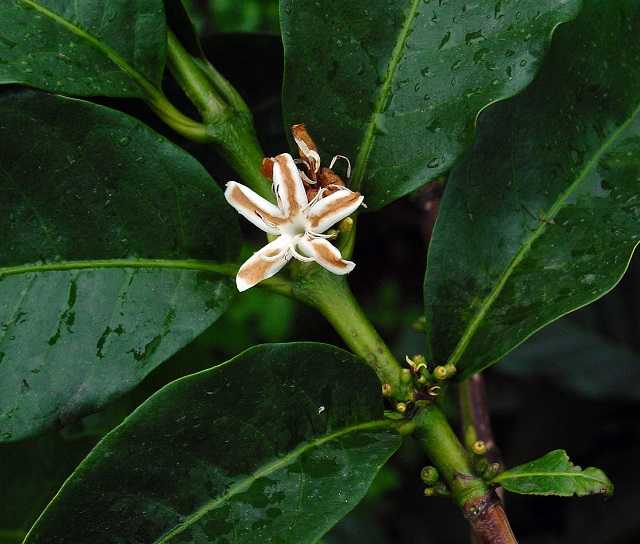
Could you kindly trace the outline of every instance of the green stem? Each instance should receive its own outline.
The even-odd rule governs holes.
[[[474,474],[469,453],[465,449],[449,424],[444,414],[437,405],[432,404],[420,410],[414,419],[416,427],[415,435],[431,460],[437,467],[441,475],[447,484],[456,503],[462,507],[468,502],[483,496],[490,490],[483,481]]]
[[[216,91],[207,77],[194,61],[193,57],[186,51],[173,32],[168,31],[167,38],[167,56],[169,69],[179,85],[203,116],[205,122],[209,119],[217,119],[224,115],[228,109],[227,104]]]
[[[204,123],[201,127],[203,131],[193,135],[182,133],[187,137],[196,141],[214,144],[221,155],[240,176],[242,180],[256,192],[270,201],[275,201],[269,181],[261,174],[261,166],[264,155],[255,133],[252,117],[248,107],[234,88],[207,62],[201,59],[195,59],[182,45],[174,34],[169,30],[167,45],[168,66],[176,81],[200,113]]]
[[[424,450],[447,484],[453,499],[462,510],[469,523],[478,544],[518,544],[511,529],[502,504],[495,492],[480,478],[474,474],[470,455],[465,449],[449,424],[444,414],[437,405],[431,404],[421,409],[413,419],[415,426],[415,435]]]
[[[190,140],[203,143],[208,141],[208,136],[204,125],[184,115],[171,104],[163,94],[159,93],[146,99],[147,103],[158,117],[171,128],[181,135]]]
[[[297,298],[319,310],[340,335],[351,350],[364,359],[367,364],[373,368],[382,383],[391,385],[390,396],[399,401],[411,400],[412,387],[402,379],[402,368],[383,340],[368,320],[353,295],[344,277],[337,276],[320,269],[314,271],[310,270],[311,265],[301,266],[301,272],[294,283],[293,294]]]
[[[209,130],[218,152],[239,175],[242,180],[258,194],[271,202],[275,202],[275,196],[271,188],[271,182],[263,176],[261,169],[262,161],[265,155],[256,137],[251,120],[244,114],[238,112],[234,120],[213,125],[208,125],[207,129]],[[222,137],[214,136],[223,133]]]
[[[472,456],[463,446],[440,409],[434,402],[421,407],[412,420],[407,421],[405,431],[412,430],[426,453],[438,470],[449,489],[453,499],[462,510],[470,525],[479,544],[516,544],[502,505],[495,493],[473,470]],[[391,385],[391,396],[398,401],[413,400],[413,385],[410,375],[407,383],[403,369],[368,320],[351,292],[344,277],[334,275],[312,264],[293,267],[292,296],[318,309],[333,326],[353,352],[361,356],[375,371],[382,383]]]
[[[454,432],[445,416],[437,405],[432,404],[420,410],[413,420],[415,427],[414,434],[431,461],[437,468],[451,492],[452,498],[460,508],[471,526],[477,544],[518,544],[506,515],[501,501],[493,490],[480,478],[474,474],[470,456]]]
[[[469,448],[479,439],[474,422],[474,417],[470,391],[470,385],[469,380],[463,380],[458,386],[459,399],[462,433],[466,446]]]

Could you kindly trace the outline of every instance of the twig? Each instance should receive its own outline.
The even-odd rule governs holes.
[[[502,467],[502,458],[501,453],[495,442],[491,424],[484,377],[480,374],[475,374],[460,385],[460,405],[465,442],[469,446],[479,440],[485,443],[486,449],[485,457],[489,463],[498,463]],[[504,502],[504,491],[498,487],[497,492],[500,499]]]

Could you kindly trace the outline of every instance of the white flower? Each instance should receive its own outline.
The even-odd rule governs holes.
[[[225,194],[226,199],[238,212],[266,233],[279,236],[253,255],[239,269],[236,280],[238,290],[243,291],[276,274],[292,257],[302,261],[314,261],[335,274],[347,274],[355,267],[355,263],[342,259],[340,251],[329,242],[323,233],[338,222],[352,214],[363,203],[363,196],[359,193],[342,188],[326,196],[323,189],[309,202],[300,173],[291,155],[285,153],[273,158],[273,186],[277,201],[277,206],[264,199],[249,188],[234,181],[227,183]]]

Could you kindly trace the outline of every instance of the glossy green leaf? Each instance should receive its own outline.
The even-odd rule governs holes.
[[[538,459],[502,472],[491,481],[495,484],[501,486],[506,490],[513,493],[533,495],[580,496],[599,494],[612,495],[614,486],[602,470],[591,467],[583,469],[573,464],[564,450],[555,450]]]
[[[629,68],[640,60],[640,5],[634,0],[588,0],[579,19],[560,28],[540,77],[520,96],[492,107],[480,119],[477,144],[449,178],[429,252],[425,289],[429,355],[435,361],[452,361],[464,370],[463,377],[492,364],[544,325],[602,296],[619,281],[640,238],[640,73]]]
[[[546,327],[528,341],[519,346],[505,358],[504,363],[497,367],[501,373],[530,381],[543,379],[547,383],[564,391],[573,393],[586,398],[598,400],[609,399],[620,401],[640,401],[640,354],[621,344],[614,342],[595,331],[578,325],[565,318]]]
[[[164,68],[166,41],[166,26],[162,0],[22,0],[3,0],[0,4],[0,83],[19,83],[50,91],[83,96],[99,95],[120,97],[144,96],[144,87],[159,87]]]
[[[305,123],[327,157],[336,154],[348,155],[355,163],[353,186],[364,191],[369,207],[377,208],[412,191],[448,170],[472,140],[476,114],[490,103],[514,95],[529,83],[538,69],[553,30],[558,24],[575,17],[580,0],[538,0],[534,2],[507,0],[472,2],[433,0],[403,0],[391,2],[360,0],[340,1],[282,0],[281,19],[285,52],[284,112],[287,124]]]
[[[29,533],[25,544],[74,542],[113,543],[179,543],[208,544],[230,542],[262,544],[266,542],[299,544],[315,542],[363,497],[375,474],[402,442],[391,421],[382,419],[383,408],[379,385],[373,372],[355,357],[339,349],[322,344],[303,343],[262,345],[251,349],[224,364],[175,381],[155,394],[113,431],[107,435],[68,480]]]
[[[211,273],[221,269],[211,261],[233,260],[239,247],[239,234],[234,212],[225,203],[221,192],[198,161],[136,120],[116,111],[78,100],[29,91],[2,95],[0,102],[0,316],[0,441],[15,441],[55,424],[61,424],[98,408],[139,383],[153,369],[211,325],[226,308],[235,290],[230,280]]]

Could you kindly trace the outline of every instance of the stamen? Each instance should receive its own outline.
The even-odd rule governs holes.
[[[268,262],[274,262],[282,259],[285,258],[288,250],[288,248],[284,248],[279,252],[274,255],[270,256],[262,255],[260,256],[261,260]]]
[[[289,247],[289,249],[294,258],[295,258],[300,261],[305,262],[311,262],[316,260],[312,257],[308,257],[301,254],[297,251],[295,246],[297,242],[292,242],[292,243]]]
[[[336,155],[331,160],[329,168],[333,171],[333,167],[339,158],[347,162],[347,171],[346,175],[347,179],[351,179],[351,172],[352,170],[350,161],[346,156],[340,155]]]
[[[350,189],[344,186],[339,185],[335,184],[331,184],[326,186],[326,189],[332,188],[336,190],[345,190],[351,192],[352,192]]]
[[[277,228],[277,225],[268,221],[256,210],[254,210],[254,212],[267,227],[273,228]]]
[[[333,239],[337,237],[337,232],[335,232],[331,234],[323,234],[317,233],[309,230],[304,233],[311,239],[316,238],[329,239]]]
[[[305,172],[300,170],[299,172],[303,181],[311,185],[316,185],[317,183],[317,181],[311,179],[307,176]]]
[[[315,196],[303,207],[302,211],[304,211],[311,207],[318,202],[326,191],[326,188],[320,188]]]

